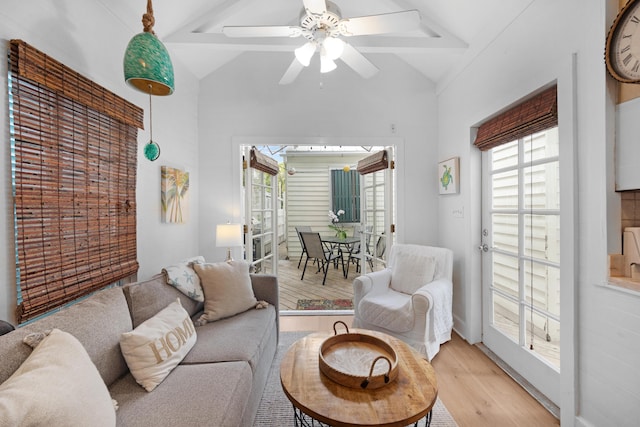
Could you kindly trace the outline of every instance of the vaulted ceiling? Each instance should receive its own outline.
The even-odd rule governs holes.
[[[419,29],[401,33],[349,37],[348,42],[367,57],[371,54],[395,55],[438,85],[462,68],[480,52],[535,0],[332,0],[340,8],[343,19],[415,9],[419,12],[421,20]],[[222,33],[223,26],[300,25],[300,14],[303,8],[302,0],[153,0],[153,6],[156,24],[154,30],[167,47],[171,55],[187,66],[196,77],[203,78],[245,52],[255,51],[270,52],[289,52],[291,56],[273,55],[273,61],[281,61],[284,73],[293,57],[293,50],[305,42],[302,37],[230,38]],[[129,27],[133,35],[142,30],[141,18],[146,9],[146,0],[97,0],[106,8]]]

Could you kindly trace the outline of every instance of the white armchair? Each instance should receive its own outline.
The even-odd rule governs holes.
[[[427,357],[429,361],[438,353],[441,344],[450,340],[453,325],[452,310],[452,274],[453,254],[451,250],[444,248],[406,244],[395,244],[391,249],[387,266],[384,270],[370,273],[355,278],[353,283],[354,293],[354,327],[384,332],[402,340]]]

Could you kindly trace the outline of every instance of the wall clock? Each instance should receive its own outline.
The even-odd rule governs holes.
[[[640,83],[640,0],[630,0],[620,11],[614,21],[609,31],[606,42],[605,49],[605,60],[608,72],[617,80],[624,83]]]

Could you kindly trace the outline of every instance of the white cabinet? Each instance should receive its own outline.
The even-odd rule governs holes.
[[[616,149],[615,153],[616,171],[616,191],[640,189],[640,97],[620,104],[616,108]]]

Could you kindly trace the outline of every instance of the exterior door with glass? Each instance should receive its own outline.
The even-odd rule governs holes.
[[[245,256],[255,269],[256,273],[270,274],[277,275],[278,251],[278,208],[277,175],[272,175],[251,166],[249,159],[251,155],[251,149],[247,146],[243,151],[243,167],[244,173],[243,178],[245,213]]]
[[[387,250],[393,243],[395,238],[395,209],[393,188],[395,165],[393,159],[394,151],[392,147],[385,148],[387,163],[387,167],[362,174],[360,181],[361,189],[361,248],[367,249],[360,251],[360,263],[363,274],[374,265],[386,266]]]
[[[555,127],[483,152],[483,215],[482,219],[483,283],[483,343],[558,406],[560,401],[560,208],[560,165],[558,127]]]

